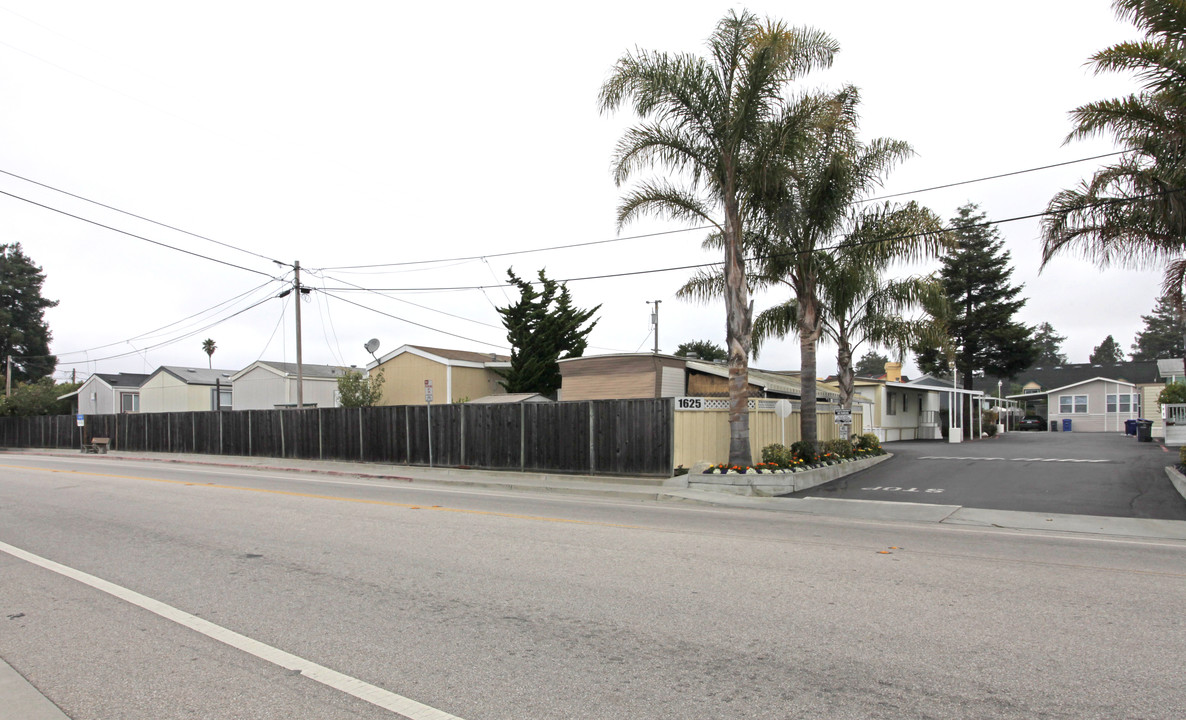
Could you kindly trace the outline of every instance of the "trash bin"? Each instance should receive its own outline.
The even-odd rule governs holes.
[[[1128,435],[1135,436],[1137,433],[1137,426],[1138,420],[1134,419],[1125,420],[1125,434]]]
[[[1062,431],[1067,432],[1072,431],[1072,419],[1068,418],[1064,418],[1062,421]]]
[[[1140,442],[1152,442],[1152,437],[1151,432],[1153,421],[1145,419],[1139,419],[1136,421],[1137,425],[1137,440]]]

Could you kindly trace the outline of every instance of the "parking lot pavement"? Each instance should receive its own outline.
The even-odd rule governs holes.
[[[1177,462],[1177,449],[1167,450],[1157,442],[1138,443],[1134,438],[1117,433],[1014,432],[998,438],[953,444],[937,441],[896,442],[885,445],[896,457],[863,472],[793,495],[789,497],[820,497],[938,504],[998,510],[1174,520],[1186,520],[1186,501],[1167,479],[1164,468]]]

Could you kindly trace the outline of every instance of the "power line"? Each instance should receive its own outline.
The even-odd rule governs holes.
[[[322,291],[328,290],[324,284],[324,280],[332,280],[350,286],[350,288],[371,293],[387,299],[403,303],[432,312],[468,322],[485,326],[500,330],[505,329],[501,326],[492,324],[458,315],[434,308],[400,298],[394,297],[375,290],[371,290],[356,284],[334,277],[326,275],[321,275],[323,280]]]
[[[723,261],[705,263],[567,278],[553,281],[559,283],[564,283],[617,278],[723,266]],[[804,254],[808,252],[822,252],[920,237],[933,233],[909,233],[891,237],[854,243],[841,243],[819,247],[809,251],[795,251],[747,257],[745,262]],[[467,291],[511,287],[508,283],[499,285],[453,286],[422,288],[363,288],[366,292]],[[1046,211],[1007,218],[945,228],[938,232],[950,232],[1038,218],[1069,211]],[[1186,188],[1180,188],[1129,198],[1114,198],[1087,204],[1074,210],[1082,210],[1109,204],[1124,204],[1167,194],[1183,192]],[[329,288],[339,292],[352,292],[353,288]],[[541,284],[540,280],[526,282],[532,284]]]
[[[214,244],[241,252],[272,262],[284,265],[286,264],[258,253],[195,233],[134,213],[43,183],[0,168],[0,173],[68,196],[113,211],[165,228],[191,236]]]
[[[504,350],[510,350],[505,346],[487,342],[443,330],[409,320],[347,299],[333,294],[327,291],[321,290],[326,295],[332,298],[411,325],[460,339]]]
[[[276,277],[267,273],[204,255],[199,253],[174,246],[100,223],[32,200],[0,189],[0,195],[7,196],[99,227],[156,245],[170,249],[189,255],[227,266],[264,276],[272,279]]]
[[[347,266],[325,267],[321,270],[344,270],[398,267],[461,261],[485,260],[492,258],[585,247],[674,234],[715,229],[713,224],[694,227],[607,239],[490,254],[403,262]],[[933,186],[915,190],[854,201],[848,204],[855,205],[922,193],[1029,173],[1120,155],[1127,151],[1117,151],[1078,159],[962,181]]]

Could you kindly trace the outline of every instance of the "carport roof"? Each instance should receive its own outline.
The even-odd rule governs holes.
[[[1047,395],[1068,390],[1083,385],[1099,381],[1116,385],[1124,385],[1134,389],[1136,388],[1136,384],[1125,380],[1120,380],[1104,377],[1097,377],[1044,391],[1006,396],[1010,399],[1016,398],[1021,399]]]

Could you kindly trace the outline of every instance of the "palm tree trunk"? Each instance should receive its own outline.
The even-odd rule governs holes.
[[[749,407],[748,360],[752,342],[752,306],[748,298],[742,243],[742,228],[738,204],[735,199],[727,199],[725,205],[725,259],[724,270],[727,331],[730,445],[729,443],[729,465],[747,466],[753,462],[749,430]]]
[[[841,408],[845,410],[851,410],[854,387],[854,379],[855,375],[852,364],[852,350],[847,340],[841,340],[838,344],[837,360],[838,364],[838,382]]]
[[[817,389],[816,383],[817,373],[816,345],[822,333],[822,325],[820,321],[818,300],[811,291],[801,284],[797,284],[795,289],[798,300],[798,316],[797,321],[801,352],[801,407],[800,418],[801,440],[809,441],[818,446]]]

